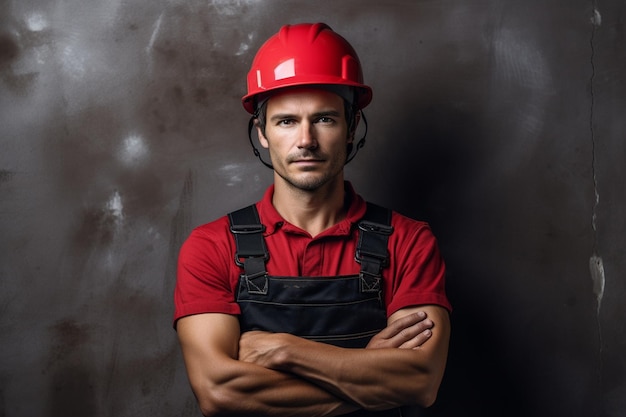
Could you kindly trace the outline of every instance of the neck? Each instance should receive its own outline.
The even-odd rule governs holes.
[[[315,236],[336,224],[345,218],[345,194],[343,177],[339,176],[335,180],[330,182],[319,189],[311,191],[302,190],[292,186],[281,179],[277,179],[274,186],[273,205],[281,216],[290,223],[308,232],[311,236]]]

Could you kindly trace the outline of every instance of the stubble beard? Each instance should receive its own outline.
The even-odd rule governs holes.
[[[280,177],[288,184],[295,189],[306,192],[313,192],[318,190],[327,184],[335,180],[343,170],[343,164],[339,168],[338,163],[334,163],[326,169],[327,170],[319,175],[316,175],[316,170],[311,170],[312,175],[310,176],[304,175],[302,179],[295,175],[293,176],[275,169],[275,173]],[[313,152],[307,151],[307,153],[302,155],[292,156],[287,159],[287,166],[293,161],[303,158],[323,159],[328,161],[328,159]]]
[[[277,175],[281,177],[283,180],[293,188],[306,192],[313,192],[319,189],[323,186],[331,181],[336,175],[329,175],[327,174],[322,176],[308,177],[300,179],[296,178],[277,172]]]

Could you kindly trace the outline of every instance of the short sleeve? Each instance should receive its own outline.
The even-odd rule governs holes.
[[[395,221],[390,248],[392,252],[392,262],[390,270],[389,284],[387,288],[390,293],[386,295],[388,316],[396,311],[407,307],[430,304],[440,306],[451,312],[452,308],[445,291],[445,283],[446,267],[435,237],[428,223],[413,220],[394,213]]]
[[[235,301],[234,290],[236,284],[233,280],[232,255],[233,251],[230,233],[228,231],[227,221],[225,218],[194,229],[182,246],[179,252],[177,268],[177,277],[174,296],[175,311],[174,316],[174,327],[177,320],[182,317],[195,314],[208,313],[240,314],[240,309]]]

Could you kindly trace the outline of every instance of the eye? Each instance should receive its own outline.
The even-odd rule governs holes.
[[[287,126],[291,125],[295,123],[295,120],[293,119],[282,119],[277,122],[278,127],[279,126]]]
[[[334,123],[336,121],[332,118],[327,116],[323,116],[317,119],[317,123],[328,124]]]

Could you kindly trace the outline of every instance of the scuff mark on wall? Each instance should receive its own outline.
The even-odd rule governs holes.
[[[602,257],[596,255],[592,255],[589,261],[589,265],[591,276],[593,283],[593,291],[596,297],[597,305],[597,314],[599,315],[604,294],[605,284],[605,274]]]
[[[163,18],[163,13],[161,13],[158,18],[154,25],[154,28],[149,41],[146,51],[149,58],[148,65],[148,73],[152,75],[152,52],[157,38],[160,32]]]
[[[592,17],[591,18],[591,22],[593,25],[598,27],[601,26],[602,22],[602,17],[598,9],[596,8],[594,8],[594,12]]]
[[[116,190],[109,201],[107,202],[106,207],[106,211],[112,217],[116,224],[120,224],[124,219],[122,199],[118,191]]]
[[[126,166],[132,166],[141,162],[149,154],[149,150],[145,140],[141,135],[131,134],[123,140],[123,142],[118,152],[118,157]]]
[[[49,24],[48,20],[44,14],[38,12],[34,12],[27,16],[25,20],[28,30],[35,32],[40,32],[48,28]]]
[[[1,169],[0,170],[0,184],[4,182],[8,182],[8,181],[12,180],[15,175],[15,172],[9,170]]]
[[[226,185],[230,187],[233,186],[237,186],[243,182],[244,178],[241,174],[245,172],[245,166],[238,164],[230,163],[217,168],[221,175],[222,173],[226,179]]]

